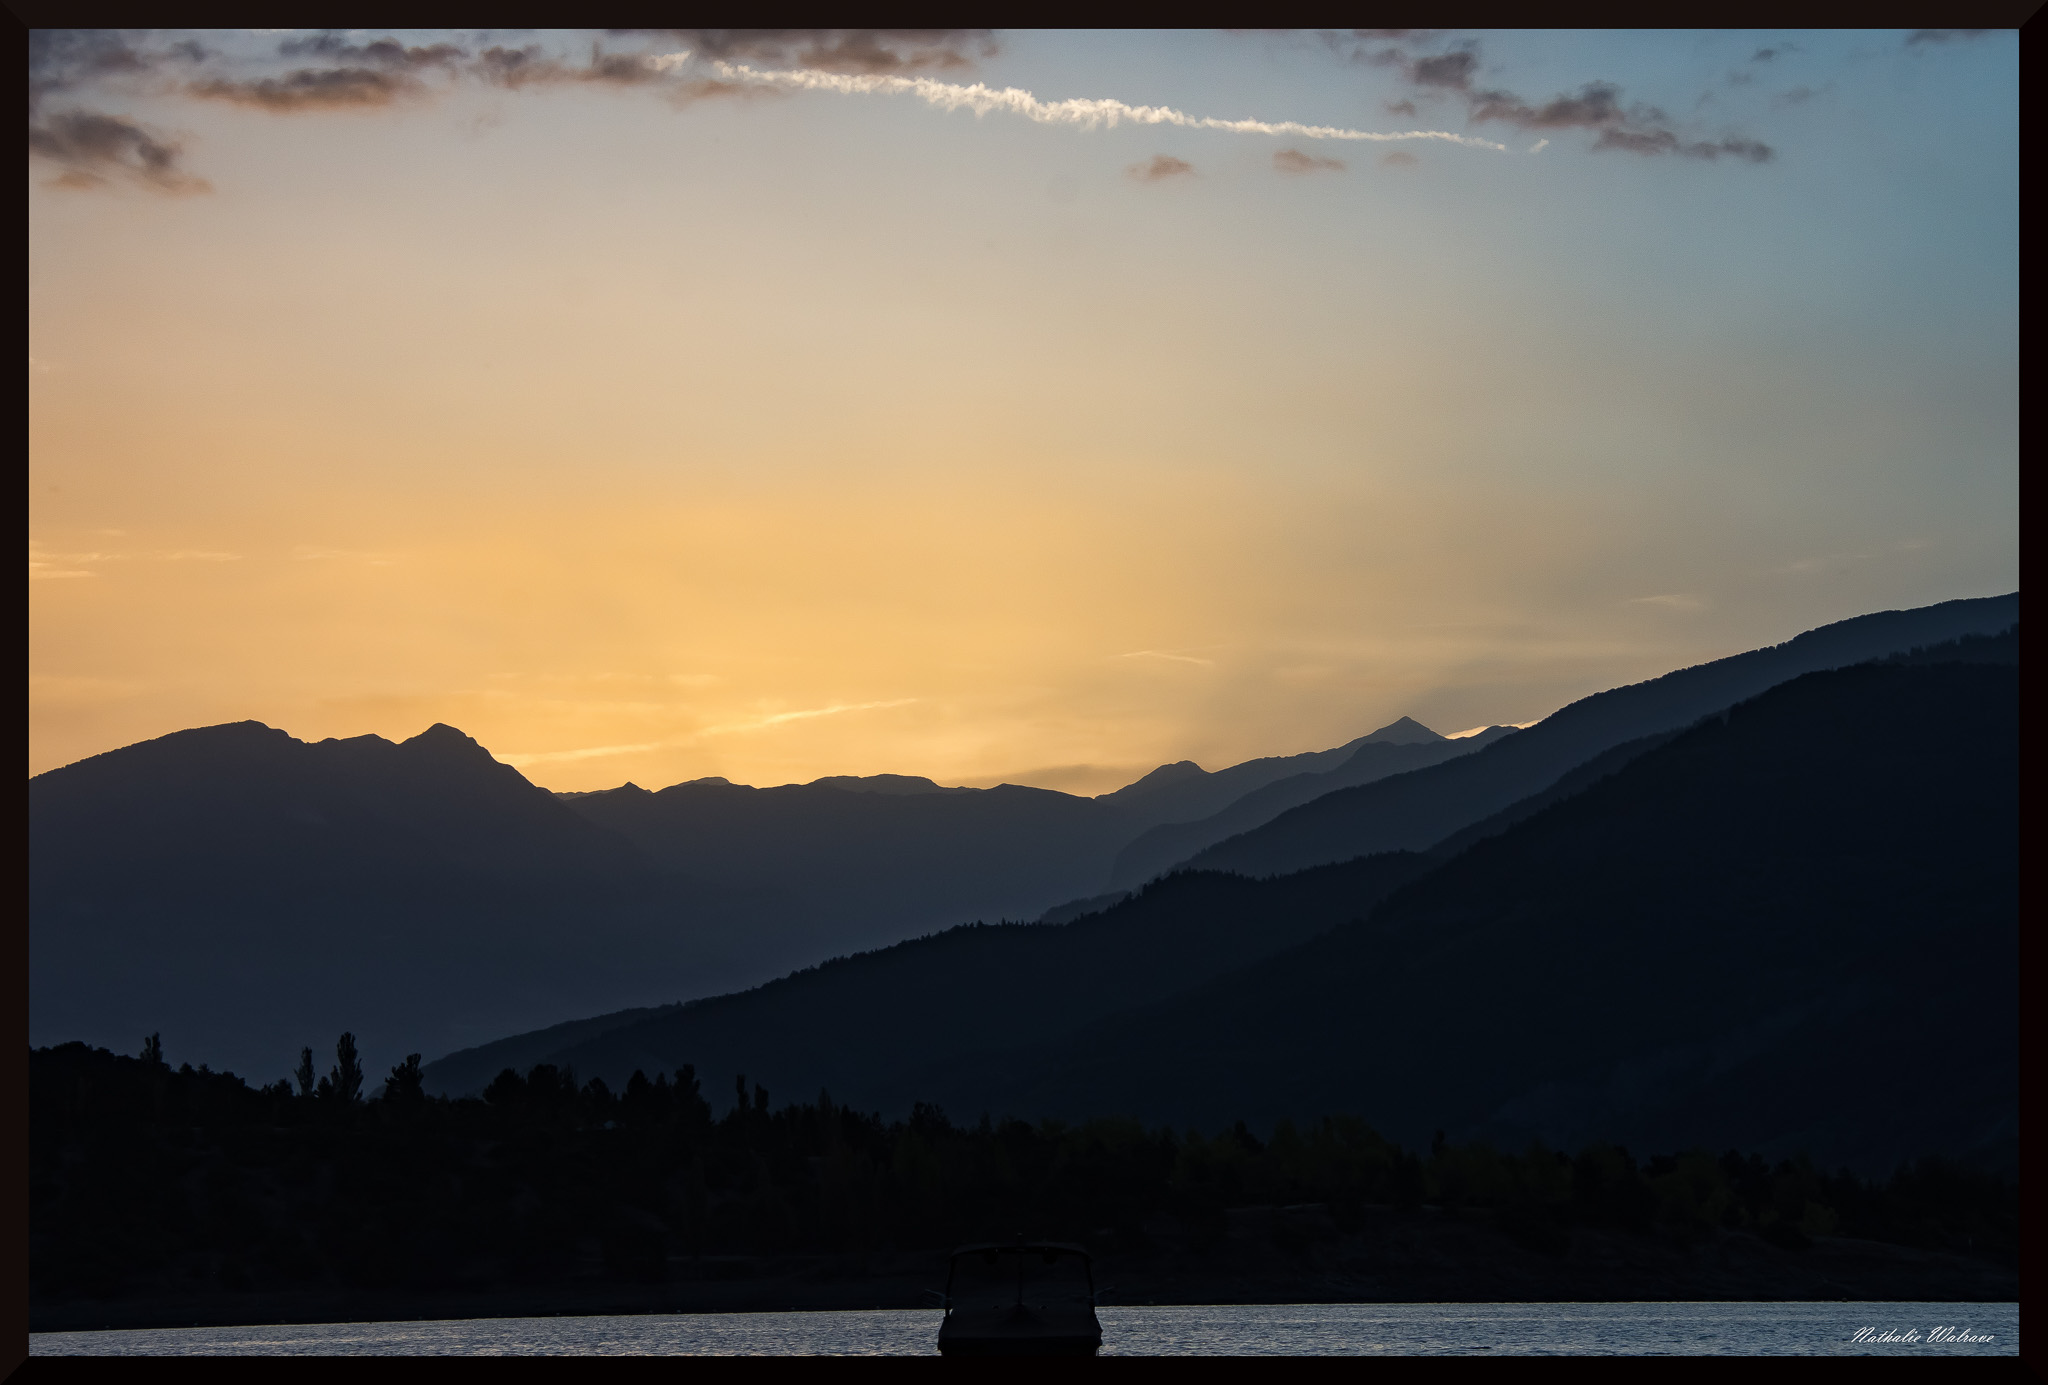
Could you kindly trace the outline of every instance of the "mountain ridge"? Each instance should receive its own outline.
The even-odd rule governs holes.
[[[1570,769],[1625,742],[1682,726],[1795,676],[1879,658],[1913,646],[1997,633],[2018,621],[2018,593],[1953,601],[1913,610],[1879,612],[1816,628],[1787,641],[1585,697],[1473,755],[1334,792],[1185,858],[1187,866],[1268,875],[1388,849],[1420,850],[1543,789]]]

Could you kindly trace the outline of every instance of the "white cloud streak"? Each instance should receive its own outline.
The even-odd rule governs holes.
[[[1124,658],[1155,658],[1188,663],[1206,667],[1214,667],[1214,660],[1164,651],[1146,650],[1139,650],[1125,653],[1117,657]]]
[[[590,747],[561,751],[496,755],[498,760],[514,767],[644,753],[692,745],[705,737],[755,731],[791,722],[854,712],[899,707],[918,702],[917,697],[850,704],[838,704],[775,714],[705,728],[689,736],[647,743]]]
[[[998,89],[979,83],[968,85],[886,75],[847,75],[808,69],[769,71],[715,60],[707,65],[727,81],[849,95],[910,95],[946,112],[967,109],[979,117],[994,111],[1020,116],[1038,123],[1075,126],[1086,129],[1109,128],[1125,123],[1322,140],[1381,142],[1431,140],[1506,153],[1505,144],[1447,131],[1376,132],[1287,121],[1237,120],[1193,116],[1170,107],[1130,105],[1112,98],[1077,98],[1053,102],[1042,101],[1029,91],[1012,87]]]

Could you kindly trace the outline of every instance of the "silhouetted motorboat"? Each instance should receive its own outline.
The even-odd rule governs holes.
[[[943,1355],[1095,1355],[1102,1343],[1090,1253],[1078,1244],[1020,1241],[962,1246],[951,1254],[937,1346]]]

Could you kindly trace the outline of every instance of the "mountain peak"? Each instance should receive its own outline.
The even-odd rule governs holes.
[[[1435,743],[1446,738],[1418,722],[1404,715],[1394,722],[1362,737],[1360,743],[1382,743],[1402,745]]]
[[[1138,795],[1185,781],[1208,777],[1208,773],[1192,760],[1184,760],[1159,766],[1137,780],[1101,797],[1112,798],[1122,795]]]
[[[437,722],[416,736],[401,743],[401,747],[446,753],[472,750],[488,755],[488,751],[478,742],[458,729],[444,723]]]

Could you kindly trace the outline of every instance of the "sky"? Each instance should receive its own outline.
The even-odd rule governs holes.
[[[1099,793],[1180,758],[1207,766],[1337,745],[1406,714],[1444,732],[1537,719],[1575,698],[1873,611],[2017,589],[2017,37],[2012,31],[1135,33],[814,31],[373,31],[42,32],[30,45],[30,774],[185,727],[255,718],[308,740],[457,726],[553,790],[712,777],[762,785],[884,772]]]

